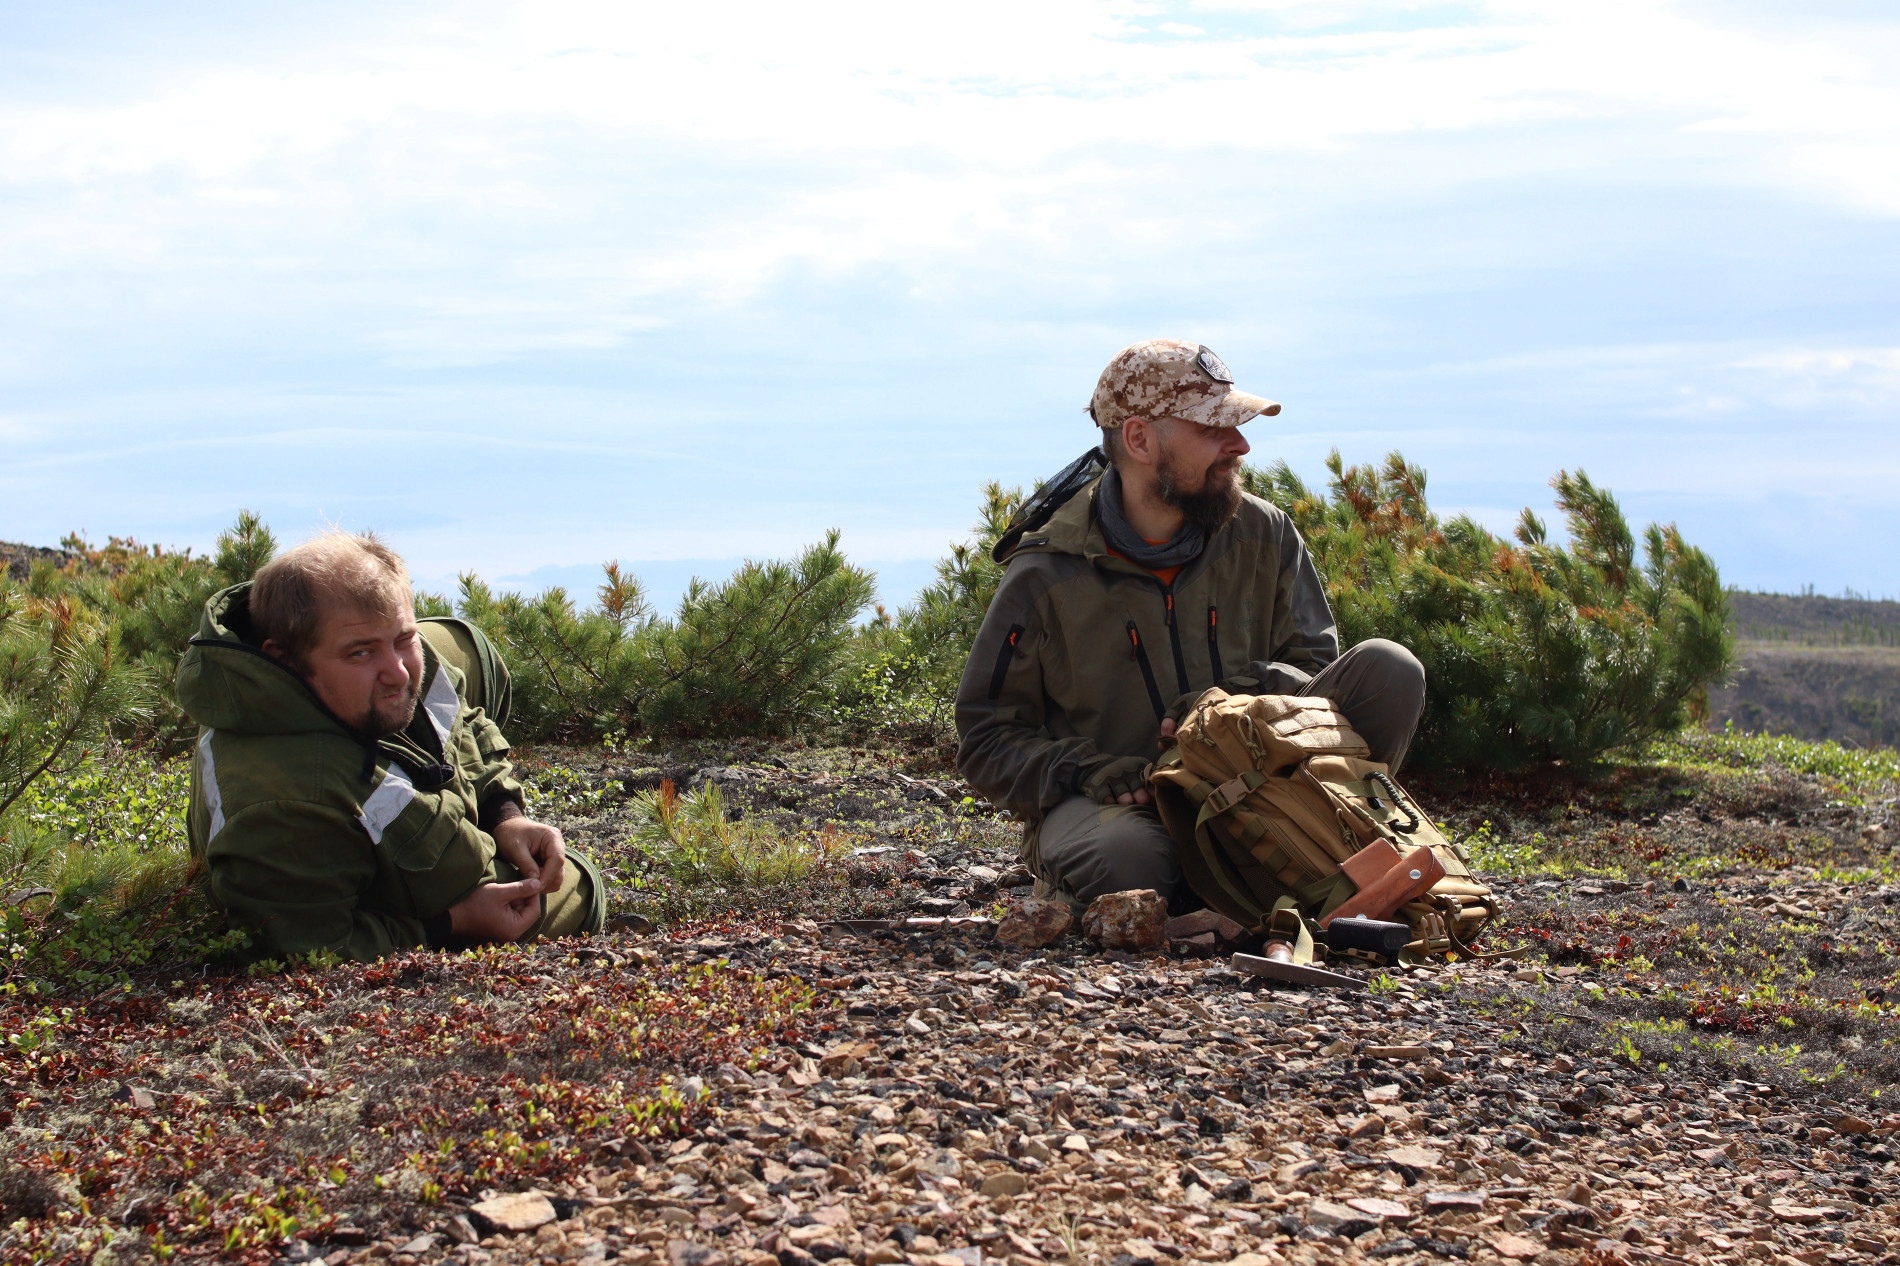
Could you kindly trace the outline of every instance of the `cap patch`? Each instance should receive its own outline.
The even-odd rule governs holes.
[[[1197,364],[1213,381],[1231,385],[1236,381],[1225,363],[1213,352],[1203,345],[1198,348]]]

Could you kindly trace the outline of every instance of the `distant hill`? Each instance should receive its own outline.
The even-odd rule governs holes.
[[[1731,594],[1733,628],[1737,637],[1739,672],[1734,684],[1711,693],[1711,726],[1717,729],[1732,720],[1738,728],[1814,739],[1829,738],[1859,746],[1900,746],[1900,602],[1844,597],[1742,593]]]
[[[43,559],[52,561],[56,566],[61,565],[73,557],[68,551],[0,541],[0,568],[4,568],[12,580],[21,581],[27,579],[34,564]]]

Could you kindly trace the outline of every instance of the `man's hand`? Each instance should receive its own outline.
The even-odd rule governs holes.
[[[1180,725],[1205,693],[1206,689],[1187,692],[1177,697],[1164,716],[1160,724],[1160,731],[1157,746],[1164,751],[1173,745]]]
[[[1101,804],[1149,804],[1152,798],[1146,786],[1146,772],[1150,763],[1141,757],[1120,757],[1105,762],[1083,778],[1078,789],[1082,795]]]
[[[460,939],[478,942],[515,942],[534,926],[541,914],[541,885],[532,878],[511,883],[484,884],[450,907],[451,935]]]
[[[518,815],[500,822],[492,832],[500,856],[514,866],[525,880],[539,880],[538,893],[553,893],[559,890],[564,876],[564,843],[560,830]]]

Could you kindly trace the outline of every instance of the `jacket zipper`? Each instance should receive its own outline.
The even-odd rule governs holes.
[[[998,700],[1004,686],[1008,669],[1016,652],[1019,641],[1025,630],[1025,625],[1015,624],[1009,628],[999,652],[988,691],[988,698],[992,701]]]
[[[1155,676],[1135,621],[1130,618],[1125,627],[1155,713],[1158,720],[1166,716],[1166,706],[1159,691]]]
[[[1218,685],[1224,684],[1224,675],[1218,639],[1218,615],[1216,606],[1210,602],[1208,610],[1207,638],[1214,683]]]
[[[1175,616],[1174,592],[1171,584],[1164,584],[1163,588],[1166,616],[1166,625],[1170,640],[1173,659],[1177,675],[1177,695],[1187,693],[1189,688],[1187,671]]]

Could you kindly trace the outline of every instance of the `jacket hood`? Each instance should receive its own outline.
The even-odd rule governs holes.
[[[198,629],[180,663],[175,683],[180,706],[198,725],[213,729],[256,734],[286,734],[316,731],[350,732],[319,701],[295,673],[260,650],[248,611],[250,581],[221,590],[206,601]]]
[[[1095,505],[1100,486],[1099,475],[1057,508],[1046,522],[1036,529],[1024,533],[1009,557],[1030,553],[1050,553],[1094,557],[1108,554],[1106,541],[1095,515]]]

